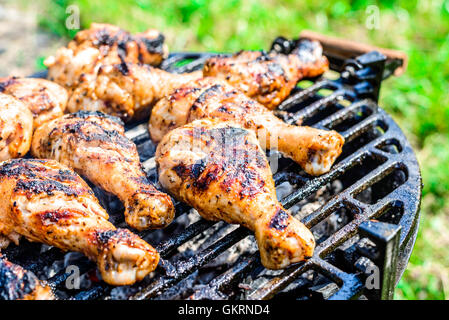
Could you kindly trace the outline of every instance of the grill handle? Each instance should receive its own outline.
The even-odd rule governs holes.
[[[361,237],[366,237],[372,241],[376,246],[375,252],[366,252],[369,259],[371,259],[377,267],[379,272],[372,275],[372,276],[379,277],[378,281],[380,286],[379,288],[366,288],[365,292],[367,296],[375,299],[390,300],[394,298],[394,291],[396,284],[396,280],[397,262],[399,254],[399,246],[401,230],[401,226],[382,222],[375,220],[363,221],[359,227],[359,233]]]
[[[387,57],[386,66],[395,76],[400,76],[405,72],[408,62],[408,56],[403,52],[396,50],[381,48],[370,45],[348,40],[328,36],[309,30],[303,30],[300,34],[300,39],[304,39],[317,40],[322,44],[325,54],[335,59],[342,60],[342,61],[353,58],[372,51],[378,51]]]

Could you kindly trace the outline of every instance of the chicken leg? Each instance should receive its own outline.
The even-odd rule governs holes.
[[[143,279],[147,274],[155,269],[158,263],[159,256],[153,247],[126,229],[116,229],[108,220],[108,215],[98,202],[89,186],[76,174],[65,166],[53,160],[19,159],[4,161],[0,165],[0,233],[17,244],[21,235],[29,240],[40,242],[57,247],[63,250],[69,250],[81,252],[96,262],[101,273],[103,280],[112,285],[127,285]]]
[[[123,62],[138,63],[143,63],[157,66],[167,57],[168,53],[167,47],[164,43],[164,36],[158,31],[154,29],[150,29],[145,32],[136,35],[132,35],[116,26],[105,24],[93,23],[89,29],[79,31],[66,47],[60,47],[54,56],[50,56],[43,62],[48,68],[48,78],[53,81],[69,89],[79,84],[81,77],[85,78],[94,75],[101,65],[110,64],[119,64]]]
[[[149,129],[152,140],[158,143],[166,133],[175,128],[200,118],[209,117],[233,121],[245,128],[255,132],[263,149],[277,149],[285,156],[294,160],[308,173],[312,175],[319,175],[329,171],[336,158],[340,155],[344,141],[343,137],[335,131],[322,130],[304,126],[297,126],[287,124],[275,116],[272,112],[226,83],[220,80],[212,78],[204,78],[188,84],[177,89],[170,95],[160,100],[153,108],[149,124]]]
[[[112,65],[102,65],[98,71],[94,78],[83,81],[74,89],[69,99],[67,108],[71,112],[75,112],[81,110],[98,111],[117,116],[127,122],[133,120],[137,120],[146,118],[150,115],[151,108],[158,100],[172,92],[177,87],[195,80],[202,77],[202,72],[197,72],[182,74],[174,74],[146,65],[141,65],[129,63],[123,63]]]
[[[29,151],[33,132],[33,115],[26,105],[12,96],[0,92],[0,161],[23,156]]]
[[[174,216],[174,206],[169,196],[155,189],[147,179],[146,175],[141,166],[137,149],[134,143],[125,137],[123,124],[119,118],[103,114],[99,112],[79,112],[74,114],[69,114],[44,124],[35,131],[32,144],[32,154],[39,158],[54,159],[70,167],[103,189],[116,195],[124,203],[126,222],[131,226],[139,230],[164,227],[172,221]]]
[[[254,133],[231,123],[227,123],[216,119],[198,120],[170,132],[163,138],[156,151],[156,161],[159,167],[159,176],[161,184],[178,199],[187,203],[193,207],[207,220],[223,220],[229,223],[240,224],[254,231],[259,248],[263,265],[271,269],[279,269],[312,256],[315,244],[312,233],[299,221],[290,215],[277,200],[274,183],[270,167]]]
[[[288,96],[299,80],[305,77],[315,77],[327,71],[329,67],[329,63],[327,59],[323,54],[323,49],[319,42],[303,39],[298,44],[296,48],[288,55],[272,52],[268,53],[260,51],[241,51],[229,57],[222,56],[212,57],[205,62],[203,73],[204,76],[212,76],[226,81],[249,97],[257,101],[269,109],[274,109]]]
[[[68,96],[67,92],[64,88],[53,82],[44,79],[7,77],[9,78],[0,79],[0,92],[11,95],[23,102],[30,110],[32,112],[34,120],[34,128],[49,120],[62,116],[66,107]]]

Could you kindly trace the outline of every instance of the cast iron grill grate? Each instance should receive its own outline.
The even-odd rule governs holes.
[[[345,62],[329,56],[333,71],[331,80],[326,73],[323,77],[301,81],[286,101],[279,107],[278,116],[291,124],[301,119],[303,124],[320,128],[337,130],[346,140],[343,152],[330,172],[318,177],[307,176],[293,161],[281,158],[274,177],[281,202],[301,219],[314,233],[317,243],[315,255],[308,261],[277,272],[265,270],[261,265],[252,234],[244,228],[204,220],[182,203],[176,203],[177,219],[165,230],[146,231],[137,233],[157,248],[162,258],[159,266],[152,276],[133,286],[114,288],[96,279],[95,265],[79,254],[65,254],[58,249],[24,241],[19,247],[13,246],[4,251],[8,258],[35,272],[53,286],[61,299],[158,299],[162,298],[219,299],[264,299],[278,297],[309,299],[391,298],[393,289],[406,266],[416,237],[421,191],[421,179],[418,164],[408,141],[394,121],[376,103],[386,59],[375,51]],[[138,146],[139,153],[150,178],[157,183],[157,176],[153,158],[155,145],[150,141],[146,123],[128,125],[127,134]],[[161,67],[172,72],[187,72],[199,69],[211,53],[173,53]],[[102,204],[109,210],[113,224],[124,227],[121,204],[113,197],[94,187]],[[74,271],[66,266],[75,266],[82,279],[79,289],[68,289]],[[371,290],[367,284],[371,272],[378,272],[379,286]],[[272,48],[279,51],[288,50],[285,39],[278,38]],[[270,152],[269,157],[280,157],[276,152]]]

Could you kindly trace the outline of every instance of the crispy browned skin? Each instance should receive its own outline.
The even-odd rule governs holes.
[[[10,95],[0,93],[0,161],[23,156],[27,153],[30,148],[33,130],[33,115],[24,103]]]
[[[21,235],[29,240],[40,242],[57,247],[61,249],[81,252],[96,262],[104,280],[108,283],[114,285],[127,285],[143,279],[147,274],[155,269],[159,260],[159,256],[155,249],[137,236],[126,229],[116,229],[108,220],[108,215],[98,202],[89,186],[75,173],[63,165],[53,160],[19,159],[5,161],[0,164],[0,194],[2,198],[0,202],[0,234],[17,243]]]
[[[174,218],[174,206],[169,196],[155,189],[147,179],[146,175],[141,166],[136,146],[132,141],[125,137],[123,123],[119,118],[103,114],[99,112],[89,112],[81,111],[74,114],[69,114],[44,124],[35,131],[32,144],[32,154],[39,158],[54,159],[72,168],[95,184],[119,197],[125,206],[125,215],[127,223],[134,228],[141,230],[149,228],[161,228],[167,226]]]
[[[125,121],[136,120],[148,117],[152,106],[160,99],[170,93],[177,87],[194,80],[201,78],[201,73],[196,72],[189,74],[172,74],[162,70],[146,65],[140,65],[127,63],[112,65],[103,65],[99,70],[95,80],[82,82],[74,90],[68,102],[68,111],[73,112],[81,110],[99,111],[119,117]]]
[[[113,25],[93,23],[89,29],[78,32],[73,40],[65,47],[60,48],[55,55],[47,58],[44,63],[48,68],[48,78],[67,88],[71,88],[77,85],[80,81],[84,81],[91,76],[95,75],[101,65],[108,64],[114,64],[126,62],[159,65],[168,54],[163,35],[156,30],[150,29],[140,34],[132,35],[125,31]]]
[[[33,115],[34,121],[34,128],[49,120],[62,116],[66,107],[68,96],[67,91],[59,85],[53,82],[43,79],[7,77],[7,78],[0,79],[0,92],[11,95],[20,100],[29,108]]]
[[[0,300],[53,300],[54,298],[50,287],[41,283],[35,275],[31,272],[22,268],[21,266],[14,264],[9,261],[0,253]]]
[[[69,92],[68,111],[75,112],[80,110],[99,111],[118,116],[126,121],[133,120],[138,120],[149,116],[152,105],[162,97],[171,92],[173,88],[191,80],[199,78],[203,75],[201,71],[190,74],[176,75],[152,67],[148,65],[159,65],[167,55],[167,49],[163,43],[164,37],[158,31],[151,29],[133,36],[115,26],[100,24],[92,24],[91,29],[80,31],[67,46],[58,50],[55,57],[50,57],[46,59],[45,63],[49,70],[48,77],[67,88]]]
[[[321,130],[304,126],[288,125],[263,106],[245,95],[223,81],[213,78],[205,78],[176,89],[174,93],[160,100],[154,107],[151,114],[149,128],[152,139],[156,142],[160,141],[165,134],[171,130],[197,119],[209,117],[225,120],[231,120],[255,132],[263,148],[279,150],[283,155],[292,159],[296,162],[308,173],[314,175],[319,175],[329,171],[336,158],[340,155],[344,141],[343,137],[335,131]]]
[[[289,214],[277,200],[275,188],[270,167],[254,133],[235,124],[225,122],[215,119],[198,120],[168,133],[157,147],[156,156],[161,184],[176,197],[194,207],[205,218],[211,220],[223,220],[229,223],[240,224],[254,231],[258,244],[263,265],[271,269],[279,269],[312,256],[315,244],[312,233],[300,222]]]
[[[123,61],[148,64],[156,66],[160,64],[168,55],[168,49],[166,44],[164,44],[165,36],[155,29],[149,29],[144,32],[133,35],[126,31],[114,25],[97,23],[92,23],[89,29],[79,31],[75,36],[72,42],[67,46],[70,48],[77,48],[81,46],[90,46],[99,48],[104,57],[118,56]]]
[[[230,57],[221,56],[209,58],[206,62],[203,70],[204,76],[212,76],[225,80],[230,84],[244,93],[270,109],[276,108],[290,93],[300,79],[317,76],[328,70],[329,66],[327,58],[323,56],[321,44],[316,41],[302,40],[297,47],[291,54],[287,55],[272,52],[268,53],[260,51],[241,51]]]

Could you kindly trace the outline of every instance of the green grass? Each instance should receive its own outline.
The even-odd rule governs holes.
[[[66,7],[72,3],[80,7],[82,27],[88,27],[92,21],[114,23],[132,31],[142,31],[151,26],[163,30],[172,51],[193,50],[220,51],[235,51],[241,49],[267,49],[273,39],[277,36],[296,37],[303,28],[382,46],[404,50],[410,57],[408,70],[402,77],[389,80],[382,87],[380,103],[397,120],[415,147],[422,169],[424,184],[421,226],[416,246],[408,268],[396,291],[396,298],[407,299],[449,299],[448,275],[449,271],[449,202],[449,98],[448,91],[449,69],[449,1],[365,1],[361,0],[345,1],[300,1],[294,0],[280,1],[200,0],[174,1],[123,0],[117,1],[84,0],[76,1],[58,0],[52,1],[40,0],[43,8],[39,20],[40,26],[62,37],[72,37],[75,31],[65,29]],[[375,4],[380,10],[379,29],[369,29],[366,24],[370,22],[368,6]],[[41,65],[41,59],[36,64]]]

